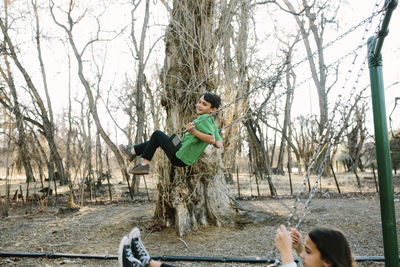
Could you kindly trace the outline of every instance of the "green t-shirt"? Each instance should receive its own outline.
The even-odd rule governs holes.
[[[186,132],[183,138],[182,147],[177,151],[176,156],[178,158],[187,165],[190,165],[197,161],[197,160],[201,155],[204,151],[208,144],[208,143],[201,140],[192,134],[188,132]],[[216,141],[222,140],[219,133],[214,120],[214,117],[207,114],[202,114],[196,118],[193,122],[195,125],[195,129],[203,133],[207,134],[214,135]],[[202,121],[197,124],[195,124],[199,121]],[[208,116],[205,120],[204,118]]]

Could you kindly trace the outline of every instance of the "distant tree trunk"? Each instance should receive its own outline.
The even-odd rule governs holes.
[[[17,92],[15,87],[14,80],[11,73],[10,66],[8,62],[7,56],[4,56],[4,60],[7,68],[6,73],[0,66],[0,71],[3,78],[7,83],[12,95],[13,100],[13,104],[10,103],[13,107],[14,114],[18,133],[17,143],[18,153],[18,157],[21,161],[25,171],[26,177],[26,181],[27,183],[35,181],[30,160],[28,145],[27,140],[27,135],[25,131],[24,120],[20,110],[20,107],[18,99]]]
[[[356,174],[358,167],[363,167],[358,165],[361,161],[360,158],[364,142],[366,138],[365,119],[365,107],[360,108],[356,106],[353,120],[352,121],[355,125],[349,132],[347,135],[347,144],[352,167],[353,170]]]
[[[257,124],[252,120],[250,119],[245,122],[250,139],[249,142],[251,149],[252,157],[254,166],[253,167],[254,170],[260,170],[259,175],[266,175],[269,186],[271,196],[276,197],[277,193],[276,189],[271,178],[271,168],[269,164],[270,160],[267,152],[264,146],[264,142],[257,136]],[[262,134],[259,129],[259,134]],[[257,171],[255,174],[257,175]],[[261,179],[264,177],[260,177]]]
[[[248,39],[248,33],[251,5],[250,1],[238,0],[233,0],[228,2],[225,0],[221,4],[221,9],[223,12],[221,19],[222,20],[220,29],[224,29],[219,34],[224,54],[223,61],[224,59],[223,71],[225,76],[224,85],[226,87],[223,102],[230,102],[242,96],[249,90],[248,81],[247,45]],[[241,124],[235,124],[225,129],[224,151],[225,150],[223,158],[224,166],[228,169],[228,173],[234,172],[238,154],[238,149],[241,143],[240,132]],[[240,117],[240,114],[248,110],[248,98],[244,97],[241,101],[236,103],[230,108],[224,112],[224,122],[228,125]],[[234,32],[231,21],[235,13],[238,13],[238,19],[239,27],[237,37],[234,36]],[[231,54],[232,49],[231,42],[234,45],[236,61],[234,59]],[[235,61],[237,66],[232,65]],[[237,5],[239,10],[236,10]]]
[[[274,131],[273,135],[273,139],[271,147],[271,153],[269,165],[273,171],[273,173],[277,174],[276,170],[273,170],[272,167],[274,163],[275,154],[277,139],[277,131]],[[268,151],[269,148],[268,141],[269,141],[268,136],[268,132],[266,132],[266,137],[265,139],[266,141],[265,145]],[[277,109],[276,102],[274,102],[273,105],[273,112],[274,114],[278,114]],[[276,116],[275,123],[275,128],[277,128],[278,124],[278,119]]]
[[[49,146],[50,152],[56,166],[58,172],[63,182],[65,180],[64,167],[60,156],[57,149],[54,138],[54,126],[49,119],[47,115],[47,111],[41,97],[31,79],[27,72],[20,62],[16,52],[15,47],[12,42],[8,34],[8,30],[2,19],[0,19],[0,25],[4,38],[5,44],[7,45],[10,57],[12,58],[15,64],[23,76],[28,88],[32,94],[37,105],[40,111],[40,116],[42,120],[42,125],[41,130],[47,141]]]
[[[307,20],[302,19],[289,0],[284,0],[284,2],[293,15],[300,30],[308,58],[309,65],[312,75],[312,77],[318,93],[320,115],[319,122],[319,130],[321,135],[325,127],[325,125],[328,120],[328,102],[327,98],[328,94],[328,89],[326,85],[327,70],[324,58],[323,39],[324,29],[328,21],[324,16],[323,9],[318,10],[317,3],[312,4],[307,2],[307,0],[302,0],[302,9],[304,9],[304,14]],[[317,64],[312,54],[313,54],[311,42],[310,31],[314,39],[313,40],[317,49]],[[315,8],[319,13],[313,13],[312,8]]]
[[[97,131],[96,136],[96,152],[97,158],[96,162],[97,178],[97,184],[100,185],[102,184],[103,172],[103,163],[102,150],[100,138],[100,135]]]
[[[38,165],[40,162],[39,171],[40,171],[42,187],[44,187],[43,180],[42,182],[43,168],[44,166],[48,166],[49,163],[48,162],[47,158],[46,153],[40,142],[38,137],[35,132],[36,131],[31,130],[31,134],[36,143],[36,145],[34,145],[35,154],[35,158],[37,158]]]
[[[150,0],[146,0],[145,14],[142,30],[139,49],[137,52],[138,62],[138,72],[136,84],[136,107],[137,119],[136,138],[135,143],[137,144],[143,142],[143,138],[145,117],[145,103],[143,95],[143,87],[145,82],[144,73],[144,58],[145,54],[144,54],[146,31],[148,27],[149,13],[149,4]],[[134,20],[137,19],[132,16],[132,30],[131,37],[135,38],[133,31]]]
[[[137,46],[136,39],[134,32],[134,27],[136,18],[134,15],[133,10],[131,19],[132,23],[131,30],[131,37],[135,46],[136,52],[136,57],[138,60],[138,70],[136,82],[136,115],[137,119],[136,124],[136,131],[135,144],[141,143],[144,141],[145,111],[145,103],[144,99],[143,88],[146,82],[144,71],[145,67],[145,61],[144,63],[145,55],[145,41],[149,18],[149,8],[150,0],[146,0],[145,4],[145,8],[144,17],[141,35],[139,47]],[[139,194],[140,177],[139,175],[132,175],[132,190],[134,193],[135,189]]]
[[[5,213],[4,215],[8,216],[8,211],[10,200],[11,179],[10,174],[10,162],[11,162],[10,158],[12,153],[11,148],[11,138],[13,130],[13,125],[11,117],[11,113],[7,117],[8,125],[8,132],[7,145],[8,149],[5,152],[5,165],[6,169],[5,176],[6,181],[5,185],[6,199],[7,201],[5,209]]]
[[[194,119],[193,107],[204,91],[215,91],[215,81],[213,67],[213,61],[216,46],[214,33],[215,9],[213,0],[190,0],[186,1],[174,0],[170,23],[166,33],[166,55],[162,79],[166,97],[164,101],[167,114],[167,128],[170,133],[182,129],[186,123]],[[226,186],[223,172],[222,172],[220,155],[212,148],[209,153],[207,148],[205,153],[198,162],[189,167],[183,168],[175,168],[165,161],[159,181],[158,186],[159,195],[156,204],[156,218],[168,225],[175,225],[178,235],[184,235],[199,225],[216,224],[214,225],[231,224],[235,213],[232,207],[233,199]]]
[[[72,162],[72,157],[71,153],[72,153],[71,149],[72,135],[72,111],[71,90],[71,65],[70,56],[68,53],[68,106],[68,114],[67,112],[68,124],[67,138],[66,149],[66,165],[65,163],[66,169],[66,174],[69,180],[69,184],[71,190],[72,188],[71,172]]]
[[[18,157],[24,168],[26,175],[26,181],[27,183],[35,181],[30,160],[29,159],[28,149],[27,136],[25,129],[23,117],[20,108],[17,92],[14,81],[7,53],[4,53],[3,56],[5,67],[5,71],[0,65],[0,70],[2,78],[6,81],[11,93],[12,99],[13,100],[9,99],[10,103],[8,104],[13,108],[9,109],[14,113],[15,118],[15,122],[18,133],[17,142],[18,153]],[[0,18],[1,27],[3,34],[6,34],[8,30],[8,25],[3,24],[2,20]],[[8,36],[4,36],[4,45],[10,45],[10,41],[8,40]],[[6,18],[7,16],[7,7],[6,9]]]
[[[127,182],[131,197],[133,198],[133,194],[130,187],[129,182],[129,175],[126,168],[125,162],[116,145],[112,141],[103,128],[98,115],[97,108],[91,87],[83,72],[83,68],[82,54],[84,51],[80,52],[78,51],[72,32],[74,26],[77,22],[73,20],[71,15],[72,11],[72,7],[68,10],[67,14],[68,20],[68,27],[58,22],[53,12],[54,5],[53,1],[50,1],[50,11],[53,19],[56,24],[63,29],[64,29],[68,37],[68,40],[73,51],[78,65],[78,75],[81,82],[85,90],[88,97],[90,111],[92,115],[98,131],[103,139],[107,144],[115,155],[121,171],[122,175]],[[89,42],[85,47],[91,43],[95,42],[98,39],[96,39]]]
[[[284,156],[286,143],[291,141],[286,139],[291,137],[290,131],[291,123],[291,110],[293,101],[294,87],[296,80],[296,75],[292,69],[292,65],[291,63],[293,50],[296,43],[297,43],[299,39],[297,36],[292,44],[287,44],[288,47],[287,51],[284,51],[286,58],[286,75],[285,73],[286,81],[286,97],[284,119],[281,135],[281,141],[278,159],[277,172],[283,174],[284,164]],[[290,146],[288,146],[288,150],[290,150]],[[290,152],[287,153],[290,155]]]

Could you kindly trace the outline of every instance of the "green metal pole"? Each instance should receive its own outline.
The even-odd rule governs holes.
[[[379,189],[383,238],[384,246],[385,266],[395,267],[399,267],[398,245],[397,240],[396,222],[394,202],[394,196],[392,180],[392,174],[391,161],[389,151],[389,147],[387,123],[383,80],[382,67],[382,58],[379,50],[376,57],[376,49],[377,37],[371,37],[368,41],[368,57],[372,98],[376,147],[376,153],[378,168]],[[382,28],[381,32],[387,33],[388,22],[386,22],[386,29]],[[384,36],[377,36],[383,39]]]
[[[399,1],[395,0],[385,0],[386,13],[384,18],[382,22],[380,31],[378,33],[378,40],[376,45],[374,49],[374,57],[377,58],[380,56],[382,47],[383,45],[384,38],[387,36],[389,31],[388,28],[393,11],[397,6]]]

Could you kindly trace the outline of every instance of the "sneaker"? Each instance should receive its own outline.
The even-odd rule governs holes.
[[[136,154],[132,154],[131,152],[132,146],[129,146],[131,145],[126,146],[122,144],[121,145],[120,143],[119,148],[122,153],[127,159],[127,160],[131,162],[132,161],[136,158]]]
[[[135,228],[130,232],[129,237],[131,241],[131,249],[133,254],[135,258],[139,259],[143,265],[143,266],[148,267],[150,262],[151,258],[149,254],[143,244],[140,237],[140,232],[138,228]]]
[[[141,261],[134,257],[134,256],[131,249],[130,238],[129,240],[128,236],[124,236],[120,242],[118,254],[118,266],[121,267],[144,267],[144,266]]]
[[[143,166],[140,162],[139,164],[129,170],[129,173],[132,174],[137,174],[135,175],[142,174],[149,174],[150,168],[150,164],[144,165]]]

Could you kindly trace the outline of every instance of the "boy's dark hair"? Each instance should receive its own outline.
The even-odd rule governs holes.
[[[213,93],[207,92],[202,95],[204,98],[204,100],[210,103],[211,103],[211,108],[215,107],[216,108],[218,109],[221,103],[221,98],[217,95]]]
[[[318,249],[321,254],[322,259],[326,260],[330,263],[332,267],[349,267],[353,266],[352,257],[349,245],[344,235],[339,230],[323,228],[317,228],[309,232],[308,236],[314,243]]]

